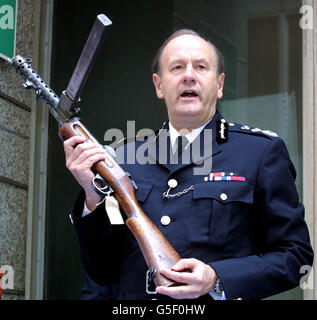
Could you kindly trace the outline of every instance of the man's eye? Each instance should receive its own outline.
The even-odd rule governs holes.
[[[172,70],[181,70],[182,66],[181,65],[177,65],[173,67]]]
[[[199,70],[206,70],[206,67],[203,65],[198,65],[197,68]]]

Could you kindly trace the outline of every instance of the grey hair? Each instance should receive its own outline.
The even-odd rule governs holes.
[[[174,39],[180,36],[185,35],[193,35],[199,37],[204,40],[211,46],[215,53],[217,58],[217,75],[219,75],[224,72],[224,58],[222,54],[219,50],[213,43],[206,39],[198,33],[197,32],[190,29],[180,29],[173,33],[166,39],[158,50],[153,60],[152,65],[152,69],[153,73],[161,74],[161,57],[164,50],[168,43]]]

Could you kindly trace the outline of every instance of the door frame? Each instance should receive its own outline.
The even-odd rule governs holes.
[[[49,110],[43,106],[43,102],[39,101],[32,106],[31,125],[30,152],[29,184],[28,197],[27,231],[26,248],[26,262],[25,299],[40,300],[44,299],[44,287],[45,233],[47,174],[48,133],[49,123]],[[53,0],[43,0],[41,1],[36,1],[36,11],[35,15],[38,19],[37,24],[41,28],[35,28],[39,33],[33,36],[38,39],[37,50],[38,56],[32,57],[33,65],[46,83],[49,84],[51,73],[52,40],[53,20]]]

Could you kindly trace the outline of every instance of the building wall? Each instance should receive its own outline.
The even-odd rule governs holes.
[[[0,184],[0,267],[9,266],[13,267],[13,289],[5,289],[6,285],[4,282],[2,299],[24,299],[25,290],[26,250],[29,177],[30,141],[32,110],[34,103],[34,96],[22,88],[21,78],[15,74],[14,70],[0,59]],[[38,33],[39,6],[40,0],[19,0],[18,7],[16,42],[16,54],[33,58],[33,65],[36,66],[36,58],[38,54]]]

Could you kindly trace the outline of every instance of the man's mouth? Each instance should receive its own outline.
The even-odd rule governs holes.
[[[198,95],[195,91],[191,90],[188,90],[184,91],[181,95],[181,97],[185,98],[198,97]]]

